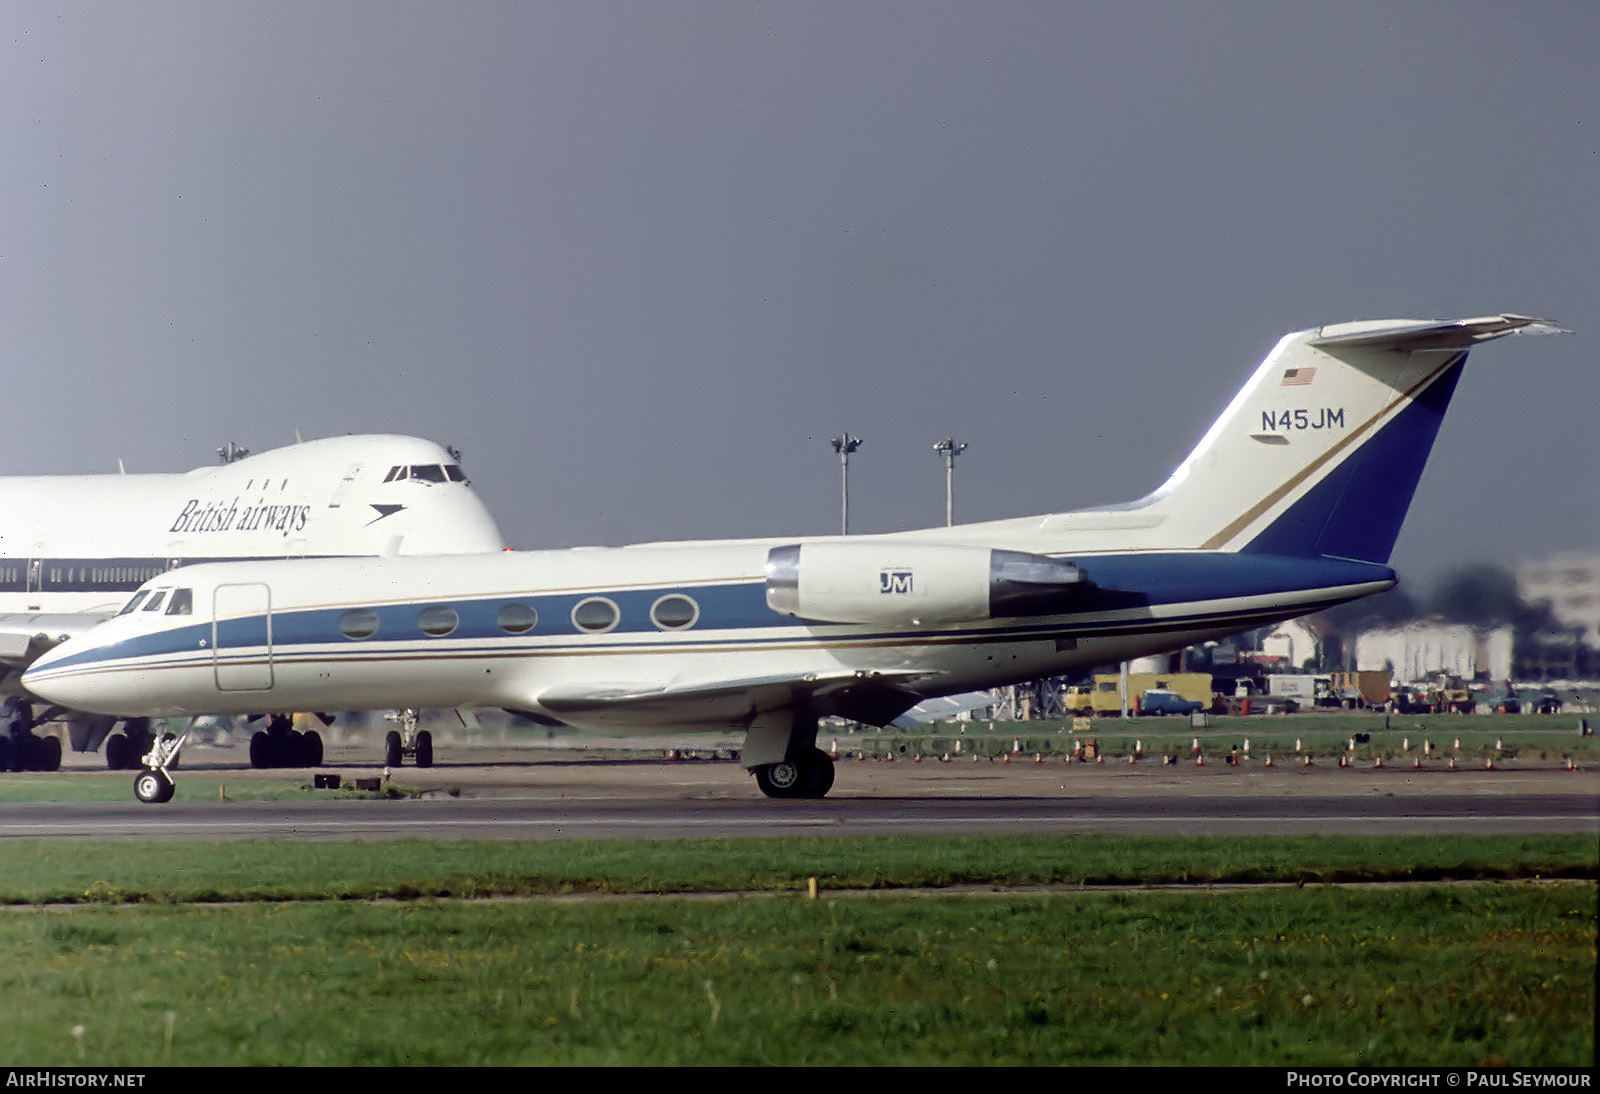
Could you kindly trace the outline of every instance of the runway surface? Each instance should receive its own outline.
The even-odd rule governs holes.
[[[1281,833],[1451,833],[1600,832],[1600,772],[1563,770],[1550,763],[1493,770],[1448,770],[1439,762],[1420,770],[1247,765],[1107,764],[841,761],[830,797],[815,802],[766,799],[738,764],[726,761],[604,761],[557,759],[523,750],[484,750],[474,763],[444,762],[428,770],[396,768],[393,779],[423,790],[421,798],[255,802],[226,799],[254,780],[309,781],[306,771],[259,771],[197,751],[194,763],[178,773],[178,798],[163,806],[144,805],[130,798],[112,803],[0,803],[0,838],[243,839],[487,839],[693,838],[1018,833],[1134,833],[1159,835]],[[367,748],[333,753],[325,768],[346,780],[379,775]],[[106,776],[94,758],[74,759],[71,771]]]

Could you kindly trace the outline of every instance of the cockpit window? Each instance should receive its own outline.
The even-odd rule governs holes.
[[[188,615],[192,614],[193,593],[191,588],[177,588],[172,592],[166,612],[167,615]]]
[[[128,614],[134,612],[145,598],[149,596],[150,590],[142,590],[136,592],[125,606],[118,614]]]
[[[166,590],[157,590],[151,598],[144,606],[142,610],[145,612],[158,612],[166,596]]]
[[[458,464],[445,465],[397,465],[391,468],[384,480],[385,483],[408,480],[419,481],[434,484],[449,482],[467,483],[467,479]]]

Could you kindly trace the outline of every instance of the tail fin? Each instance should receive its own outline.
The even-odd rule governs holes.
[[[1527,316],[1501,315],[1445,322],[1404,320],[1336,324],[1285,336],[1169,480],[1140,506],[1166,543],[1214,550],[1334,557],[1377,563],[1387,562],[1470,347],[1511,333],[1550,333],[1560,329]]]

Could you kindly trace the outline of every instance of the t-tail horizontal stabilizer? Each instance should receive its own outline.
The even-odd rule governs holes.
[[[1555,333],[1560,329],[1547,322],[1523,316],[1501,315],[1454,321],[1397,320],[1336,324],[1288,335],[1281,340],[1191,454],[1143,507],[1161,523],[1162,539],[1175,546],[1305,557],[1325,556],[1377,563],[1387,562],[1470,347],[1513,333]]]

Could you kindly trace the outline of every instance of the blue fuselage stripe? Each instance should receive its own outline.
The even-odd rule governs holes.
[[[1293,614],[1313,611],[1349,597],[1335,591],[1394,582],[1394,572],[1385,566],[1339,560],[1292,558],[1262,554],[1173,553],[1074,556],[1091,582],[1069,613],[1040,619],[987,621],[938,629],[905,629],[813,623],[770,610],[760,580],[708,585],[501,595],[377,604],[355,602],[329,607],[273,611],[270,618],[272,657],[286,660],[335,654],[354,658],[405,655],[560,654],[721,647],[1013,641],[1193,629],[1237,621],[1243,626],[1285,613],[1259,601],[1329,590],[1327,598],[1311,596]],[[223,621],[214,632],[211,620],[200,619],[62,657],[46,668],[49,674],[118,661],[136,661],[187,653],[190,662],[261,654],[263,642],[262,616]],[[694,598],[700,610],[692,628],[665,632],[651,621],[652,605],[669,593]],[[602,633],[585,633],[574,625],[571,612],[581,600],[603,595],[618,606],[618,625]],[[427,638],[417,626],[422,609],[442,605],[455,610],[460,622],[448,635]],[[508,603],[524,603],[538,612],[538,625],[523,634],[509,634],[498,626],[497,615]],[[340,618],[356,607],[376,613],[379,627],[369,638],[350,639],[340,631]]]

